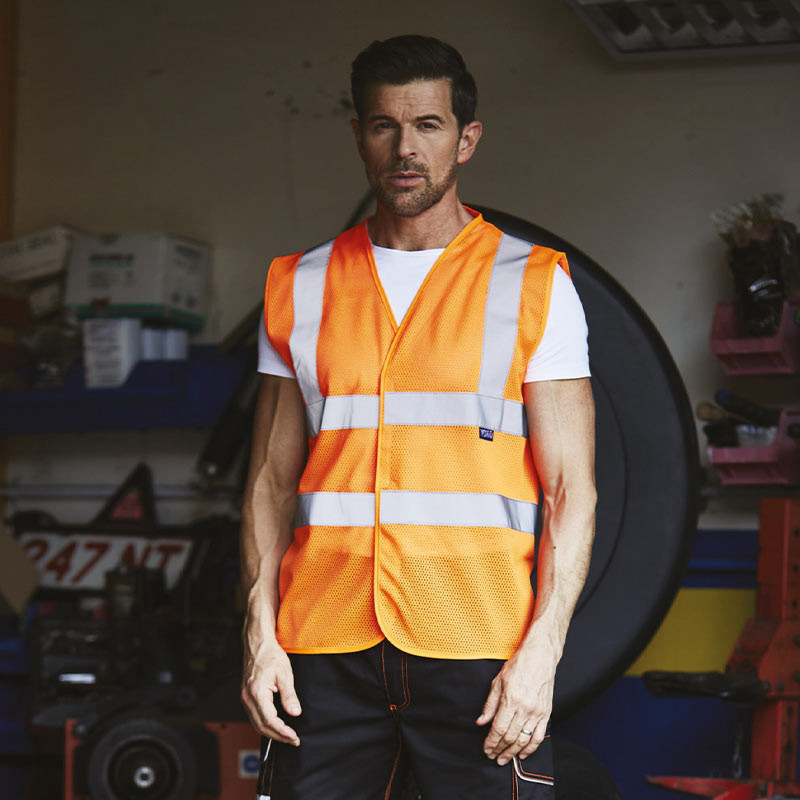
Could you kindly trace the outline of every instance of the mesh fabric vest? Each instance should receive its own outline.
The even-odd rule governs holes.
[[[294,539],[282,561],[279,580],[280,605],[277,630],[279,643],[289,652],[344,652],[365,649],[386,637],[406,653],[445,658],[509,658],[526,632],[534,606],[531,582],[539,488],[529,446],[522,392],[524,373],[543,332],[555,267],[568,268],[563,254],[508,236],[476,215],[438,258],[399,326],[378,280],[365,223],[306,253],[276,259],[270,267],[265,297],[265,319],[269,340],[297,376],[305,403],[309,437],[309,459],[299,485]]]

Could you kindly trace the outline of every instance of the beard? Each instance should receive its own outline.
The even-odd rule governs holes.
[[[446,174],[438,182],[434,183],[427,168],[409,159],[399,161],[376,178],[369,176],[369,180],[377,201],[396,216],[409,217],[417,216],[438,203],[455,183],[458,173],[458,164],[455,156]],[[390,187],[383,183],[382,178],[399,171],[418,173],[423,179],[423,185],[416,187]]]

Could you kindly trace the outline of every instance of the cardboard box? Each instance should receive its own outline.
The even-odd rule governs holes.
[[[29,598],[38,585],[40,576],[39,571],[30,559],[21,544],[4,528],[0,526],[0,615],[14,614],[22,616],[25,612]]]
[[[87,388],[113,388],[123,384],[139,359],[140,352],[141,320],[126,318],[97,318],[83,320],[83,337],[85,380]]]
[[[77,229],[63,225],[58,225],[33,234],[0,244],[0,278],[15,281],[28,281],[54,275],[65,269],[68,256],[74,237],[80,233]]]
[[[175,236],[156,234],[124,234],[108,237],[78,237],[74,243],[69,260],[64,304],[83,318],[96,315],[99,309],[103,316],[156,319],[193,330],[201,328],[206,315],[207,287],[210,265],[210,245]]]

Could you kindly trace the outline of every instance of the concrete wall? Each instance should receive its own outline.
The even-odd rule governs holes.
[[[799,58],[684,61],[617,65],[562,1],[503,0],[490,5],[474,0],[407,1],[399,6],[360,3],[181,0],[122,3],[103,0],[21,0],[14,232],[22,234],[62,221],[94,231],[166,230],[211,241],[215,248],[212,312],[202,340],[217,341],[253,306],[262,290],[266,263],[273,254],[295,251],[328,237],[344,223],[366,188],[349,129],[348,74],[353,54],[373,39],[411,31],[437,35],[460,47],[478,82],[485,133],[476,158],[464,169],[462,198],[510,212],[551,229],[593,256],[635,297],[660,329],[683,375],[693,404],[726,382],[707,345],[712,305],[731,292],[722,250],[709,219],[710,211],[765,191],[785,192],[787,216],[797,222],[800,198]],[[159,483],[186,483],[201,435],[120,434],[89,446],[86,437],[21,437],[9,443],[8,479],[39,482],[107,482],[122,478],[141,456],[151,460]],[[57,507],[62,517],[86,518],[82,503]],[[779,392],[796,392],[797,384],[782,383]],[[175,515],[195,513],[184,503]]]

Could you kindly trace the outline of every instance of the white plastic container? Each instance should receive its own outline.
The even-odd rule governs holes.
[[[144,361],[151,360],[161,360],[165,358],[165,330],[158,328],[142,327],[141,332],[141,344],[140,359]]]
[[[169,328],[164,331],[164,358],[171,360],[182,360],[188,358],[188,330],[177,328]]]
[[[123,384],[139,359],[141,346],[141,323],[140,319],[124,318],[95,318],[83,320],[83,335],[85,380],[87,388],[113,388]]]

